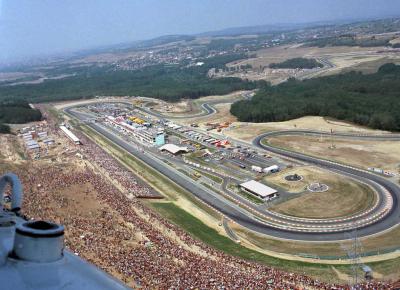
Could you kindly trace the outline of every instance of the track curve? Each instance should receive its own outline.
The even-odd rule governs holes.
[[[192,115],[173,116],[165,115],[157,111],[157,112],[146,107],[138,108],[143,111],[159,118],[172,119],[188,119],[202,117],[214,114],[218,111],[210,104],[212,103],[203,103],[201,104],[202,112]]]
[[[381,135],[361,134],[339,133],[336,134],[332,133],[307,130],[290,130],[288,131],[277,131],[265,133],[258,136],[253,140],[253,145],[278,155],[315,165],[331,171],[339,173],[353,178],[361,182],[365,182],[373,187],[377,192],[381,200],[380,209],[380,213],[374,210],[372,210],[364,215],[357,216],[352,220],[353,228],[357,228],[362,236],[369,234],[372,228],[375,232],[379,232],[399,224],[400,209],[398,201],[400,197],[400,187],[393,183],[387,179],[364,170],[335,162],[306,155],[296,152],[272,146],[261,141],[270,137],[286,135],[326,135],[345,138],[375,140],[400,140],[400,135],[394,134]],[[360,221],[367,221],[368,223],[363,223]]]
[[[207,204],[213,207],[227,217],[241,225],[253,231],[285,239],[309,241],[336,241],[345,239],[344,232],[349,231],[357,227],[359,236],[369,236],[386,230],[398,224],[400,210],[398,202],[400,195],[400,187],[384,178],[362,170],[337,163],[312,157],[263,144],[261,140],[272,136],[288,134],[331,134],[326,132],[310,131],[284,131],[264,133],[254,139],[253,144],[258,147],[282,156],[317,165],[331,171],[348,176],[370,186],[379,194],[380,200],[376,208],[367,215],[353,216],[339,221],[326,219],[322,220],[302,219],[285,216],[272,212],[266,212],[265,219],[255,215],[252,209],[244,209],[212,193],[205,188],[186,180],[171,169],[166,168],[165,164],[158,164],[144,155],[135,153],[128,144],[125,144],[95,124],[87,124],[94,129],[146,163],[151,165],[160,172],[175,182],[191,192],[198,198]],[[78,119],[83,119],[79,115],[71,111],[71,106],[63,111]],[[344,133],[346,138],[374,138],[371,134],[364,137]],[[400,135],[391,135],[385,136],[379,135],[375,138],[394,138],[400,141]],[[363,222],[358,222],[359,218],[363,218]],[[156,116],[153,111],[147,112]],[[206,114],[212,114],[209,110]]]

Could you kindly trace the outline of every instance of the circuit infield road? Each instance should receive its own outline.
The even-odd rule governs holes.
[[[346,238],[343,232],[326,232],[322,233],[314,232],[300,232],[287,230],[270,226],[239,206],[227,200],[218,194],[195,182],[193,180],[164,163],[150,154],[144,154],[136,150],[132,145],[100,126],[94,123],[86,124],[101,134],[133,155],[158,171],[203,201],[234,221],[251,230],[261,233],[285,239],[313,241],[331,241],[342,240]],[[358,236],[366,236],[383,231],[395,225],[399,222],[399,215],[400,209],[398,204],[398,200],[400,195],[400,188],[389,181],[376,175],[343,166],[339,164],[333,164],[329,162],[297,153],[275,148],[262,144],[261,140],[271,135],[271,133],[267,133],[259,136],[254,140],[254,145],[277,154],[317,165],[326,169],[330,170],[354,177],[358,177],[360,181],[370,180],[379,184],[389,191],[393,198],[393,206],[390,212],[383,218],[375,223],[358,229]],[[76,118],[83,120],[88,118],[68,108],[65,111]],[[280,133],[274,132],[275,136]],[[303,130],[300,134],[304,134]]]
[[[380,232],[392,227],[398,224],[400,220],[400,208],[399,204],[400,192],[400,187],[383,177],[355,168],[342,165],[338,163],[320,159],[299,153],[270,146],[262,142],[263,139],[274,136],[283,135],[330,135],[348,138],[383,140],[400,140],[400,135],[386,135],[388,136],[380,135],[354,135],[342,133],[343,134],[332,134],[323,132],[300,130],[293,130],[289,131],[280,131],[265,133],[258,136],[253,140],[253,145],[276,154],[311,164],[316,165],[325,169],[341,173],[345,175],[351,174],[350,175],[359,179],[360,181],[364,179],[372,181],[378,184],[387,190],[391,195],[393,199],[393,205],[389,213],[383,218],[374,224],[358,229],[358,236],[365,236]]]

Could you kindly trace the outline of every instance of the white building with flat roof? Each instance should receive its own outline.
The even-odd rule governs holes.
[[[252,180],[247,182],[240,184],[240,187],[246,191],[251,193],[251,194],[255,195],[260,198],[265,200],[269,200],[273,198],[278,196],[278,191],[268,186],[254,180]]]
[[[60,128],[68,138],[76,144],[78,145],[81,144],[81,143],[78,137],[69,130],[69,129],[62,125],[61,127],[60,125]]]

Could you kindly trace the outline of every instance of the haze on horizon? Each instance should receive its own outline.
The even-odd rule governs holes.
[[[57,0],[0,0],[0,62],[12,61],[27,57],[60,53],[150,38],[172,34],[192,34],[234,27],[284,23],[288,24],[343,20],[390,17],[400,15],[400,1],[392,0],[327,0],[323,1],[317,0],[204,0],[200,1],[194,0],[112,0]]]

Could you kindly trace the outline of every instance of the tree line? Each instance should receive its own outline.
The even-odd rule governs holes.
[[[137,95],[162,99],[169,101],[177,101],[183,98],[196,98],[209,95],[220,95],[243,89],[254,89],[257,83],[236,78],[219,78],[211,79],[207,77],[207,73],[210,68],[225,68],[225,64],[232,61],[245,58],[243,54],[232,54],[203,59],[204,65],[200,66],[190,66],[186,63],[175,65],[153,65],[137,70],[128,71],[116,70],[112,66],[80,68],[76,75],[60,79],[47,80],[38,84],[24,84],[12,86],[0,86],[0,100],[26,100],[33,103],[86,98],[90,98],[99,95]],[[70,73],[69,68],[64,69]]]
[[[380,67],[377,73],[366,75],[356,72],[323,77],[300,81],[292,78],[282,84],[275,86],[264,84],[251,100],[244,100],[234,103],[231,108],[231,113],[241,121],[254,122],[284,121],[305,116],[325,116],[347,121],[377,129],[400,131],[400,74],[400,66],[389,63]]]
[[[304,58],[298,57],[300,58],[295,58],[289,59],[279,63],[272,63],[268,66],[273,69],[298,69],[296,68],[303,69],[310,69],[319,67],[323,67],[323,65],[316,60],[314,59]]]
[[[366,38],[358,38],[353,35],[340,35],[342,36],[325,37],[311,40],[306,42],[304,46],[315,47],[320,47],[320,48],[328,46],[353,46],[368,47],[391,46],[390,42],[391,38],[377,38],[374,36]]]
[[[15,124],[21,124],[30,122],[34,121],[38,121],[42,119],[42,115],[40,111],[36,109],[32,109],[26,101],[20,101],[9,100],[0,102],[0,133],[10,133],[10,127],[4,123]]]

